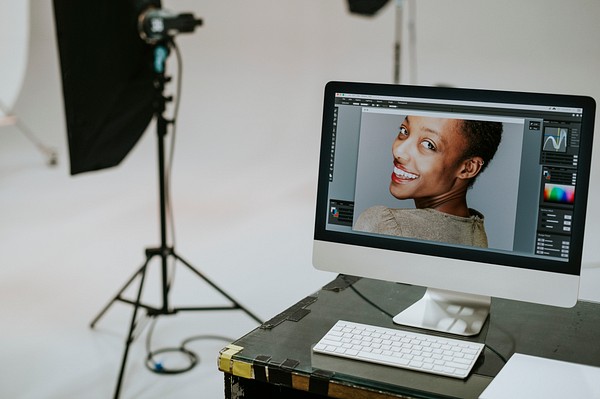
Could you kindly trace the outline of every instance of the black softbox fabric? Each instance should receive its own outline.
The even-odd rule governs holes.
[[[154,92],[152,62],[153,58],[152,48],[140,39],[137,29],[137,19],[140,12],[150,3],[160,6],[159,1],[112,0],[90,1],[68,0],[54,0],[54,11],[62,77],[70,160],[71,175],[117,166],[135,145],[153,117],[153,102]]]
[[[379,10],[384,7],[389,0],[348,0],[348,7],[351,13],[367,16],[374,16]]]

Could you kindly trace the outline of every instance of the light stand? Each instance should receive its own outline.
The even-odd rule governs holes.
[[[416,63],[415,24],[414,19],[414,15],[416,8],[416,2],[413,0],[396,0],[395,17],[394,48],[394,58],[393,63],[394,67],[393,76],[393,84],[400,84],[402,80],[402,52],[406,50],[402,46],[402,42],[408,42],[407,57],[408,62],[404,65],[408,67],[408,81],[412,84],[416,84],[416,74],[417,70]],[[405,31],[404,21],[408,19],[408,25],[405,27],[408,34],[406,40],[403,40],[403,35]],[[408,18],[405,19],[405,14],[406,6],[408,6]]]
[[[164,113],[168,99],[163,95],[165,82],[169,81],[164,72],[166,60],[169,54],[170,39],[156,43],[154,48],[155,88],[155,111],[158,148],[158,164],[160,207],[160,228],[161,242],[160,247],[149,248],[145,250],[146,259],[143,264],[104,308],[100,312],[91,323],[92,329],[114,302],[118,301],[133,305],[133,311],[129,331],[125,343],[125,347],[115,392],[114,399],[119,397],[130,345],[134,340],[138,309],[142,308],[146,310],[148,316],[155,317],[163,315],[170,315],[183,311],[200,311],[241,310],[257,322],[263,324],[260,319],[239,303],[180,256],[176,252],[174,248],[167,243],[167,191],[165,173],[165,140],[168,125],[173,122],[166,119]],[[180,262],[231,302],[231,306],[199,307],[172,307],[169,302],[170,285],[168,269],[168,263],[169,257]],[[148,265],[154,257],[159,257],[161,262],[162,296],[162,307],[155,307],[142,303],[142,293]],[[140,281],[135,301],[122,297],[125,291],[139,275]]]
[[[393,84],[400,84],[401,78],[401,60],[403,24],[403,10],[404,0],[396,0],[395,16],[394,55],[394,69]]]

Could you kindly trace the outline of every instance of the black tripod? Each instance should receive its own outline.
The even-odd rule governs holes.
[[[164,142],[167,131],[167,127],[170,122],[163,116],[167,100],[163,93],[164,85],[167,80],[164,73],[164,63],[169,52],[167,44],[160,44],[155,47],[155,57],[160,67],[155,69],[156,74],[155,81],[156,94],[155,113],[157,125],[159,185],[160,203],[160,216],[161,242],[160,247],[149,248],[145,250],[146,260],[143,264],[112,299],[101,311],[91,323],[92,329],[115,301],[123,302],[134,306],[131,322],[126,342],[114,397],[116,399],[119,395],[130,346],[134,339],[134,331],[136,326],[138,309],[142,308],[146,310],[148,316],[155,317],[162,315],[171,315],[181,311],[196,311],[241,310],[257,322],[263,324],[260,319],[240,304],[175,252],[173,247],[167,245],[167,222],[166,207],[167,189],[165,181],[165,146]],[[179,261],[196,275],[206,282],[231,302],[230,306],[200,307],[170,307],[169,302],[169,296],[170,286],[168,268],[168,262],[169,258]],[[141,299],[147,267],[154,257],[160,257],[161,263],[162,295],[162,308],[154,307],[142,303]],[[122,295],[138,276],[140,277],[139,287],[135,301],[123,297]]]

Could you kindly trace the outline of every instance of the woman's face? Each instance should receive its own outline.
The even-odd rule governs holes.
[[[399,199],[434,199],[451,191],[462,167],[461,158],[467,141],[459,131],[461,124],[459,120],[411,116],[407,116],[402,124],[398,135],[392,146],[393,158],[393,172],[391,176],[390,191],[393,196]]]

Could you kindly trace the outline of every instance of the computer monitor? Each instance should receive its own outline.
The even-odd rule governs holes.
[[[569,308],[577,303],[592,150],[595,104],[591,97],[568,95],[344,82],[329,82],[325,90],[313,253],[313,264],[317,269],[427,287],[425,297],[394,318],[395,323],[465,335],[477,335],[487,318],[492,296]]]

